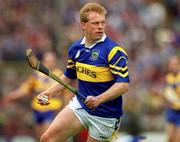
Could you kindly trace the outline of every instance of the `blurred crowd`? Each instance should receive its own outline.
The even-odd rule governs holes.
[[[165,106],[161,100],[164,84],[164,77],[167,71],[167,61],[170,56],[175,54],[180,56],[180,1],[176,0],[93,0],[103,4],[108,11],[107,20],[107,26],[106,33],[121,46],[125,48],[129,56],[129,69],[131,80],[131,84],[130,91],[124,97],[124,102],[125,114],[122,123],[122,131],[127,130],[128,122],[131,113],[138,118],[138,125],[142,131],[164,131],[164,110]],[[11,90],[15,88],[21,83],[28,73],[32,71],[26,62],[25,50],[31,47],[38,57],[41,58],[43,53],[48,51],[52,51],[56,53],[59,59],[59,67],[65,68],[67,57],[67,49],[72,42],[82,36],[82,32],[79,23],[79,10],[84,3],[93,2],[89,0],[34,0],[0,0],[0,80],[0,97],[7,94]],[[0,135],[11,137],[18,133],[23,134],[34,135],[31,129],[33,127],[29,105],[28,98],[26,100],[20,101],[12,106],[4,108],[0,98]]]

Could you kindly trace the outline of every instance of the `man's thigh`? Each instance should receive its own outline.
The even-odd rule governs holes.
[[[62,141],[68,138],[68,137],[76,135],[78,133],[84,129],[84,127],[78,119],[74,113],[69,107],[65,107],[56,117],[46,132],[49,135],[56,139],[58,139],[58,141]]]

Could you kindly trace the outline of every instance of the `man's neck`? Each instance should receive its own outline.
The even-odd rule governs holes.
[[[87,47],[88,47],[96,43],[96,41],[88,41],[86,38],[85,45]]]
[[[92,40],[89,38],[85,36],[84,37],[82,41],[81,40],[81,44],[84,44],[86,48],[87,47],[90,47],[99,42],[104,42],[104,41],[106,37],[105,33],[102,38],[98,40]]]

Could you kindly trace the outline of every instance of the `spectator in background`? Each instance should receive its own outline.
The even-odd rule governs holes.
[[[36,124],[35,132],[36,132],[37,139],[39,139],[40,135],[47,129],[56,114],[57,110],[59,111],[63,106],[63,97],[53,97],[50,101],[50,105],[46,106],[42,106],[36,103],[36,100],[35,95],[44,90],[54,83],[55,83],[52,79],[39,72],[35,71],[34,71],[20,87],[13,91],[9,93],[10,94],[4,97],[4,101],[8,103],[7,104],[10,102],[16,101],[21,98],[25,97],[29,95],[32,95],[32,101],[31,105],[33,112],[34,120]],[[57,75],[61,75],[62,73],[62,71],[61,70],[57,68],[56,60],[56,55],[52,52],[46,52],[43,56],[42,62]]]
[[[180,60],[178,56],[173,56],[169,58],[168,67],[169,71],[168,74],[166,76],[166,86],[165,90],[164,97],[168,104],[167,110],[166,110],[167,128],[168,138],[168,142],[180,142]]]

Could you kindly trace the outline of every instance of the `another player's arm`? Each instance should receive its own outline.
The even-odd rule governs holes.
[[[9,101],[7,102],[11,101],[15,101],[24,97],[30,95],[31,91],[32,91],[33,87],[34,80],[32,76],[29,76],[29,77],[26,81],[21,84],[23,85],[21,85],[16,89],[10,92],[9,93],[8,95],[4,96],[4,101]]]
[[[25,90],[22,90],[21,87],[11,92],[6,96],[5,95],[4,99],[9,102],[10,101],[15,101],[28,95],[29,95],[29,92]]]

